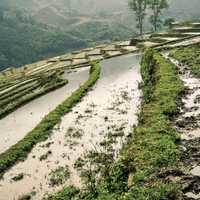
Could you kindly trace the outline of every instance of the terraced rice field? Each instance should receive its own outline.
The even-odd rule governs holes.
[[[19,108],[15,111],[11,113],[6,117],[0,120],[1,137],[0,142],[1,140],[0,151],[1,153],[13,145],[20,140],[40,122],[42,118],[55,108],[58,105],[68,97],[70,96],[72,92],[76,90],[79,86],[82,83],[86,80],[88,76],[88,72],[89,68],[85,68],[72,72],[67,70],[63,76],[63,77],[70,82],[66,85],[54,91],[48,93],[34,100]],[[37,88],[36,92],[40,92]],[[22,99],[22,98],[19,94],[19,98]],[[14,126],[16,128],[10,128]],[[49,84],[50,82],[46,82]]]
[[[1,96],[0,97],[0,118],[2,118],[9,114],[11,112],[15,110],[19,107],[36,98],[42,95],[58,88],[67,84],[67,80],[62,78],[59,74],[55,73],[53,74],[46,74],[31,78],[27,78],[27,80],[21,82],[9,87],[5,88],[3,88],[0,92]]]
[[[12,199],[33,191],[36,192],[34,199],[41,199],[46,192],[56,191],[67,183],[75,184],[77,186],[81,186],[80,176],[79,172],[74,167],[75,162],[81,157],[95,148],[101,148],[103,152],[104,147],[100,145],[103,140],[107,138],[109,131],[115,133],[116,142],[112,145],[116,155],[117,156],[122,144],[126,141],[126,137],[130,134],[133,125],[138,123],[136,114],[140,103],[140,98],[141,94],[138,89],[138,85],[141,80],[139,73],[139,67],[140,55],[128,55],[116,58],[101,62],[102,68],[102,72],[101,77],[97,84],[93,89],[72,111],[72,112],[63,117],[61,124],[56,126],[52,136],[46,141],[37,145],[31,152],[25,162],[17,164],[4,175],[4,179],[0,182],[1,186],[0,188],[1,198]],[[63,182],[54,186],[56,187],[51,187],[51,180],[49,180],[48,175],[52,171],[64,166],[68,166],[70,173],[70,178]],[[20,174],[24,174],[23,179],[19,181],[13,181],[13,177],[17,176]]]
[[[163,189],[154,194],[168,195],[166,191],[171,191],[172,200],[176,195],[175,187],[171,187],[171,183],[181,183],[183,199],[199,199],[199,161],[198,157],[199,139],[199,64],[198,55],[191,52],[199,52],[200,35],[199,24],[191,24],[186,27],[173,27],[171,31],[163,33],[149,34],[141,38],[136,38],[131,41],[116,42],[69,53],[15,69],[9,69],[0,73],[0,166],[2,178],[0,182],[0,200],[19,200],[30,199],[41,200],[51,194],[60,190],[65,186],[72,185],[84,190],[86,185],[94,183],[96,188],[101,178],[98,172],[104,170],[103,160],[110,162],[105,165],[112,170],[113,164],[118,162],[122,156],[127,163],[123,167],[133,171],[126,174],[127,184],[126,189],[127,195],[133,195],[145,199],[150,196],[154,199],[154,195],[148,187],[158,185]],[[17,146],[33,129],[38,135],[46,134],[42,141],[37,138],[35,143],[23,143],[21,151]],[[148,48],[161,50],[162,54],[152,52],[150,61],[147,53],[146,63],[142,63],[142,75],[140,71],[140,62],[142,55],[140,49]],[[122,150],[128,149],[128,155],[134,153],[135,159],[129,163],[126,156],[122,155]],[[179,97],[182,82],[187,88],[185,97]],[[181,133],[180,144],[176,144],[176,133]],[[96,172],[96,180],[89,180],[91,172]],[[135,193],[135,189],[139,190],[142,184],[146,192]],[[182,157],[182,163],[177,162],[178,151]],[[99,62],[101,69],[100,78],[98,73],[99,65],[95,62]],[[195,62],[188,62],[187,54],[191,61],[194,57]],[[163,81],[165,81],[169,88],[163,87]],[[172,164],[172,160],[178,163],[176,167]],[[149,69],[153,61],[154,70]],[[156,149],[156,160],[152,153]],[[169,162],[173,166],[173,170],[168,166]],[[158,95],[167,94],[166,98]],[[179,84],[174,86],[172,80]],[[160,167],[155,169],[156,162]],[[50,122],[57,125],[51,127]],[[150,133],[149,138],[143,138]],[[145,90],[147,87],[152,93]],[[129,187],[134,189],[128,191]],[[138,116],[141,107],[142,111]],[[48,118],[49,113],[52,118]],[[143,88],[143,97],[141,88]],[[173,116],[176,112],[177,116]]]

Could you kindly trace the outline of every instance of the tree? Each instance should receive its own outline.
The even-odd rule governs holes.
[[[162,11],[167,8],[168,8],[168,0],[149,0],[149,3],[148,1],[151,11],[152,9],[152,14],[150,18],[150,22],[151,22],[153,26],[153,30],[156,31],[157,31],[162,22],[160,16],[161,18]]]
[[[143,32],[143,28],[144,20],[146,13],[147,5],[148,1],[146,0],[129,0],[129,6],[131,10],[135,12],[137,23],[138,23],[137,26],[139,28],[140,36],[142,36]]]

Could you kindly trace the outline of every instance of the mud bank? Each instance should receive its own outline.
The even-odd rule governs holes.
[[[49,93],[39,98],[34,100],[13,112],[6,117],[0,120],[0,153],[2,153],[18,142],[20,140],[40,122],[42,118],[55,108],[58,105],[68,97],[78,88],[80,84],[84,82],[88,77],[89,68],[83,68],[85,69],[80,69],[71,73],[68,71],[65,72],[65,78],[69,80],[69,83],[65,86],[59,89]]]
[[[9,200],[14,199],[18,199],[21,195],[33,192],[33,199],[41,199],[46,192],[53,192],[61,189],[64,184],[72,184],[76,186],[81,186],[80,173],[73,167],[78,158],[83,157],[88,151],[101,148],[99,145],[104,139],[110,131],[122,130],[122,137],[120,137],[114,147],[116,155],[126,139],[126,137],[132,130],[132,126],[138,123],[136,114],[140,104],[140,98],[141,94],[138,88],[138,84],[141,80],[139,67],[140,55],[127,55],[107,60],[102,62],[102,72],[101,77],[94,89],[72,110],[72,112],[63,117],[61,124],[56,126],[52,136],[46,141],[39,144],[34,148],[25,161],[14,166],[4,175],[4,179],[0,183],[0,199],[5,199]],[[57,184],[51,187],[50,173],[61,167],[66,167],[69,169],[70,177],[59,184]],[[18,176],[23,173],[23,178],[18,181],[12,178]]]
[[[180,76],[186,88],[185,94],[182,99],[182,104],[180,108],[180,113],[175,120],[174,125],[177,130],[181,133],[180,150],[181,151],[180,166],[181,175],[173,178],[174,180],[177,179],[181,183],[183,194],[184,194],[183,199],[188,200],[196,199],[200,199],[200,79],[194,76],[192,72],[191,73],[191,68],[168,56],[168,54],[165,54],[165,57],[169,58],[171,62],[175,64],[179,71]]]

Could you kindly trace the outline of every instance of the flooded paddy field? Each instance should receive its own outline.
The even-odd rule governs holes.
[[[23,162],[18,163],[9,170],[0,181],[0,200],[8,199],[7,200],[19,199],[22,195],[31,194],[32,199],[41,199],[46,193],[56,191],[60,189],[65,185],[71,184],[81,188],[80,172],[75,168],[75,164],[90,151],[103,151],[105,148],[101,145],[107,137],[112,137],[115,141],[112,146],[115,156],[117,156],[122,146],[126,141],[128,135],[132,134],[133,126],[137,124],[137,113],[140,107],[141,93],[137,86],[141,80],[139,62],[142,56],[131,54],[106,60],[101,62],[102,70],[100,79],[94,87],[72,111],[63,117],[61,123],[56,126],[50,138],[44,142],[37,144],[30,153],[27,159]]]
[[[20,140],[40,122],[42,118],[46,115],[69,96],[70,96],[72,92],[76,90],[79,86],[81,84],[88,78],[89,72],[89,66],[88,68],[78,69],[72,73],[68,73],[71,71],[66,71],[64,75],[65,78],[68,79],[69,83],[63,87],[38,98],[30,102],[14,111],[4,118],[0,120],[0,153],[5,151],[15,144]]]

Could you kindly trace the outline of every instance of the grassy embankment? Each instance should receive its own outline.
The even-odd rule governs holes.
[[[183,84],[178,75],[176,69],[176,67],[156,52],[148,51],[143,57],[141,64],[142,65],[141,72],[143,80],[143,84],[142,88],[143,92],[143,100],[141,112],[139,118],[139,126],[135,129],[133,138],[125,149],[123,153],[125,160],[129,161],[128,165],[130,169],[129,176],[129,186],[131,186],[128,192],[124,195],[124,199],[128,200],[133,199],[141,200],[146,199],[158,200],[161,199],[177,199],[179,194],[179,189],[177,185],[167,181],[167,177],[171,170],[175,168],[179,158],[179,152],[176,143],[179,139],[177,131],[172,126],[171,121],[173,117],[178,111],[179,98],[184,88]]]
[[[5,172],[8,169],[19,161],[24,160],[25,160],[28,154],[34,146],[35,145],[39,142],[46,140],[52,132],[54,126],[60,122],[62,116],[71,111],[71,108],[79,102],[84,96],[87,92],[95,83],[98,79],[100,75],[100,68],[99,64],[95,64],[95,65],[91,67],[89,79],[81,86],[67,99],[62,103],[54,110],[44,117],[42,121],[30,132],[20,141],[5,152],[0,155],[0,176],[2,176]]]
[[[200,77],[200,44],[189,47],[183,47],[175,49],[171,51],[170,56],[171,56],[178,60],[179,62],[184,64],[191,68],[192,73],[196,76],[199,77]]]
[[[105,164],[106,168],[103,174],[106,175],[100,179],[95,179],[93,175],[89,176],[90,182],[86,182],[85,189],[86,190],[80,191],[70,186],[57,193],[46,198],[46,199],[51,200],[112,200],[161,200],[177,199],[179,194],[179,189],[178,185],[167,180],[167,176],[175,169],[179,159],[179,153],[176,142],[179,140],[178,132],[172,127],[171,120],[178,110],[179,96],[184,89],[183,84],[179,78],[175,66],[163,58],[159,53],[151,51],[147,51],[143,57],[141,64],[141,72],[143,79],[143,83],[142,87],[143,93],[143,99],[141,111],[139,118],[139,125],[134,129],[134,133],[129,140],[128,144],[124,147],[118,160],[110,165]]]

